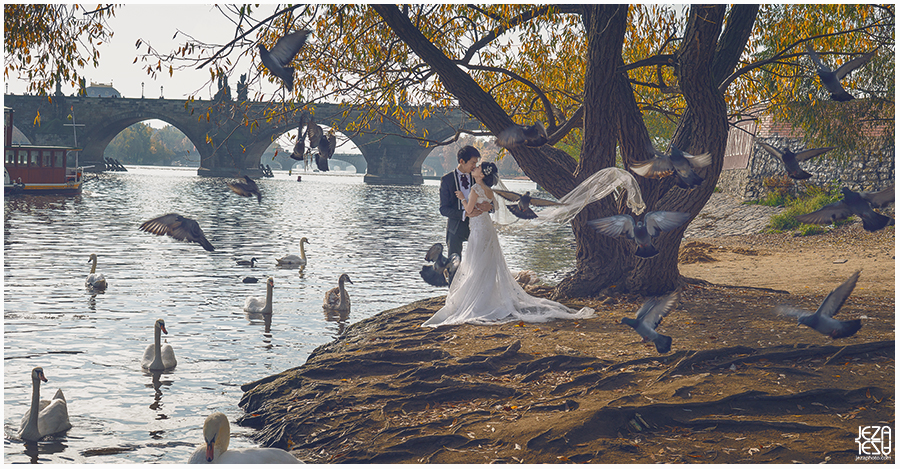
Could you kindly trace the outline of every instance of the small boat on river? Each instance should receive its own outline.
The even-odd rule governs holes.
[[[5,126],[4,143],[5,162],[4,185],[4,194],[17,193],[49,193],[76,194],[81,192],[83,180],[83,168],[77,165],[77,148],[62,146],[49,146],[12,144],[13,122],[13,109],[4,108],[4,122]]]

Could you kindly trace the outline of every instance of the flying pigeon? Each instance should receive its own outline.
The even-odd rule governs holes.
[[[533,219],[538,217],[529,206],[542,206],[565,205],[557,202],[530,196],[530,191],[525,192],[525,194],[519,194],[514,192],[495,189],[492,191],[505,199],[512,202],[518,202],[506,206],[516,217],[524,219]]]
[[[312,148],[316,148],[319,144],[323,136],[323,131],[321,127],[310,117],[307,127],[307,137],[309,141],[309,146]]]
[[[885,189],[875,192],[860,192],[860,196],[868,201],[873,208],[878,208],[885,207],[889,204],[894,203],[894,197],[895,193],[893,184]]]
[[[815,157],[835,148],[836,147],[827,147],[804,150],[796,154],[789,149],[781,150],[770,145],[764,142],[758,141],[757,143],[768,152],[782,161],[790,177],[799,180],[809,179],[812,175],[806,172],[799,166],[799,162]]]
[[[258,45],[261,60],[266,69],[271,73],[281,79],[289,91],[293,91],[293,76],[294,68],[289,66],[295,56],[306,42],[307,38],[311,31],[307,30],[301,30],[284,36],[277,41],[274,47],[269,52],[263,44]]]
[[[261,203],[262,196],[258,186],[249,176],[245,175],[243,177],[243,181],[230,182],[226,182],[227,187],[237,194],[244,197],[249,197],[256,194],[259,203]]]
[[[540,121],[536,121],[533,125],[529,126],[515,125],[508,128],[501,132],[496,141],[498,146],[508,149],[517,145],[523,144],[530,147],[538,147],[542,146],[548,142],[548,137],[545,129],[543,125]]]
[[[832,318],[840,309],[853,290],[861,271],[857,271],[848,278],[845,282],[828,294],[815,313],[805,310],[784,305],[777,306],[774,311],[778,314],[798,317],[798,325],[805,325],[817,331],[834,339],[849,337],[855,334],[861,327],[861,319],[842,321]]]
[[[680,291],[676,291],[666,296],[651,299],[645,302],[636,313],[636,319],[631,319],[626,317],[621,319],[621,324],[625,324],[633,328],[642,338],[642,342],[653,342],[659,354],[663,354],[668,353],[671,349],[672,338],[668,336],[656,332],[656,329],[664,317],[665,317],[673,310],[679,299]]]
[[[206,251],[214,251],[214,247],[208,241],[198,223],[194,219],[187,218],[175,213],[170,213],[145,222],[138,228],[143,231],[158,235],[168,235],[178,240],[199,243]]]
[[[671,155],[667,155],[654,149],[657,157],[633,165],[629,168],[640,176],[651,178],[662,178],[674,174],[676,184],[683,189],[691,189],[702,183],[703,178],[696,174],[694,169],[707,166],[712,162],[711,155],[707,153],[695,156],[683,152],[676,147],[672,147]]]
[[[336,139],[333,132],[329,130],[329,133],[321,137],[318,144],[318,152],[315,156],[315,160],[317,167],[320,171],[329,171],[328,163],[328,159],[330,159],[334,153],[336,144]]]
[[[423,266],[420,272],[421,277],[429,284],[435,286],[447,286],[451,283],[460,263],[460,258],[458,254],[454,253],[448,258],[443,255],[443,245],[440,243],[436,243],[428,249],[424,260],[432,263]]]
[[[297,140],[290,156],[292,159],[300,161],[304,160],[305,148],[305,134],[304,128],[309,117],[308,113],[305,112],[301,114],[298,126],[298,131]]]
[[[835,71],[821,61],[817,53],[813,50],[809,44],[805,44],[807,52],[817,67],[817,74],[822,84],[830,94],[833,100],[843,102],[851,100],[855,98],[843,88],[840,82],[841,79],[854,70],[865,64],[873,58],[877,49],[859,56],[843,64]]]
[[[843,200],[829,204],[818,210],[807,214],[794,216],[799,222],[812,224],[829,224],[846,219],[852,215],[858,215],[862,220],[864,229],[872,232],[880,230],[892,222],[891,218],[873,211],[871,205],[882,206],[893,201],[893,186],[877,193],[865,193],[865,197],[859,193],[852,191],[845,187],[841,189]]]
[[[667,211],[653,211],[645,214],[643,220],[635,222],[631,215],[618,215],[587,221],[592,226],[601,234],[612,237],[624,236],[629,239],[633,239],[638,246],[635,255],[644,258],[655,257],[659,252],[652,242],[652,238],[658,236],[661,231],[666,231],[676,228],[686,222],[690,217],[690,213]]]

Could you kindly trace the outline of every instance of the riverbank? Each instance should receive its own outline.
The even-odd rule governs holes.
[[[342,338],[315,350],[305,365],[243,386],[241,425],[253,428],[261,445],[288,448],[303,461],[321,463],[506,463],[799,462],[855,462],[859,425],[893,425],[895,410],[893,228],[875,234],[863,232],[856,224],[816,237],[761,235],[685,241],[683,274],[700,279],[686,286],[681,303],[658,330],[673,337],[672,353],[662,356],[618,320],[633,315],[644,299],[629,295],[566,301],[570,307],[592,306],[598,314],[592,319],[534,324],[512,323],[495,326],[464,325],[425,329],[419,325],[444,304],[440,296],[382,313],[349,327]],[[862,318],[863,329],[852,337],[835,341],[771,312],[775,305],[784,303],[815,310],[826,294],[847,277],[841,272],[821,273],[824,279],[806,293],[797,279],[815,278],[827,266],[864,270],[858,285],[839,313],[838,319]],[[769,262],[765,276],[751,269],[763,259]],[[691,248],[709,259],[690,261]],[[536,288],[531,293],[545,296],[549,288]],[[761,276],[770,286],[755,286]]]

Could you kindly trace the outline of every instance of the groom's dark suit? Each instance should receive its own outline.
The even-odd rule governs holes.
[[[440,213],[448,218],[446,239],[448,248],[448,256],[453,253],[458,253],[461,257],[463,241],[467,241],[469,234],[469,218],[463,216],[465,212],[463,202],[456,197],[455,191],[460,190],[456,171],[454,170],[442,177],[440,187]]]

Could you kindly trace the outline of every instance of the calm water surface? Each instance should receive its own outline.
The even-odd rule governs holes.
[[[130,167],[128,173],[109,173],[87,183],[81,196],[11,196],[4,199],[4,462],[93,463],[183,463],[201,440],[202,421],[213,411],[225,412],[233,423],[240,414],[241,385],[303,364],[313,349],[336,338],[347,325],[416,300],[443,295],[447,289],[428,286],[418,275],[428,245],[444,241],[445,219],[439,215],[438,180],[419,186],[371,186],[354,174],[304,174],[301,184],[285,172],[257,181],[264,195],[262,203],[232,194],[220,178],[199,178],[194,170]],[[555,283],[574,265],[574,240],[568,225],[553,229],[516,226],[501,230],[501,243],[511,270],[534,269],[546,282]],[[46,400],[60,387],[65,394],[72,428],[65,437],[28,446],[15,437],[32,394],[31,369],[41,365],[49,381],[40,388]],[[199,246],[138,231],[141,222],[172,211],[197,220],[216,250],[208,253]],[[152,340],[155,319],[164,318],[179,365],[171,372],[153,373],[142,371],[139,360]],[[247,296],[265,297],[265,283],[243,284],[244,276],[275,277],[274,310],[270,325],[241,311]],[[348,317],[327,317],[321,307],[324,294],[344,271],[350,275],[352,310]],[[84,288],[91,252],[99,256],[97,271],[104,274],[110,286],[106,292],[93,295]],[[275,267],[275,258],[299,251],[299,238],[308,237],[306,270]],[[233,424],[231,447],[258,446],[249,438],[250,430]],[[534,183],[511,181],[510,190],[534,190]],[[236,260],[260,258],[256,268],[236,265]]]

